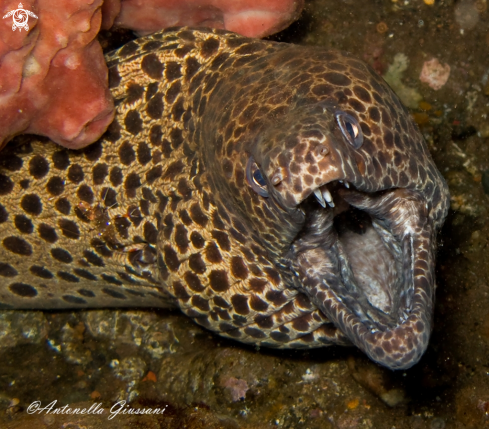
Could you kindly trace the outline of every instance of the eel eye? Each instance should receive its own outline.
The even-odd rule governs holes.
[[[269,195],[267,184],[258,166],[252,157],[250,157],[247,163],[246,170],[246,178],[248,183],[254,191],[263,197],[268,197]]]
[[[363,143],[363,134],[360,126],[357,120],[352,116],[347,113],[343,112],[336,112],[336,119],[342,133],[345,138],[355,149],[359,149]]]

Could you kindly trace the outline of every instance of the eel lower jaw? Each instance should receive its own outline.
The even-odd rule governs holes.
[[[334,210],[329,203],[324,209],[309,198],[301,205],[306,213],[306,226],[294,244],[290,259],[292,268],[296,272],[305,291],[325,314],[351,341],[375,361],[392,369],[405,369],[415,364],[426,350],[431,329],[431,317],[434,293],[432,242],[434,238],[432,222],[429,218],[426,203],[420,193],[404,189],[395,189],[369,194],[347,189],[336,184],[328,184],[328,189],[334,197]],[[349,216],[348,211],[360,215],[359,228],[365,230],[365,234],[358,234],[344,227],[340,218]],[[323,185],[320,190],[326,204]],[[319,199],[314,192],[313,197]]]

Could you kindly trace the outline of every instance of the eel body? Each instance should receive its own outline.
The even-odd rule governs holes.
[[[408,368],[419,360],[427,346],[431,328],[435,286],[434,271],[435,237],[447,214],[449,189],[433,162],[418,128],[387,84],[365,64],[347,54],[322,49],[249,39],[222,30],[172,29],[137,40],[108,55],[109,82],[117,108],[116,118],[101,140],[80,151],[69,151],[41,138],[17,137],[0,155],[0,304],[2,309],[46,309],[112,307],[177,307],[203,327],[239,341],[268,347],[305,348],[354,343],[372,359],[390,368]]]

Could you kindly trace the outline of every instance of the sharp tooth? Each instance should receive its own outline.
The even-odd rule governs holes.
[[[314,190],[314,192],[317,199],[323,208],[327,207],[326,206],[326,204],[321,193],[319,189]]]
[[[348,182],[346,181],[345,180],[344,184],[346,188],[349,188],[350,186]]]
[[[326,188],[324,188],[323,192],[322,190],[322,195],[324,199],[328,204],[330,207],[334,207],[334,205],[332,197],[329,190]]]

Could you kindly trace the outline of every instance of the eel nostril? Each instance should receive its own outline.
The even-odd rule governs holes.
[[[325,146],[321,144],[319,144],[314,150],[317,156],[322,157],[324,157],[328,155],[329,153],[329,149]]]
[[[277,185],[281,183],[284,180],[285,176],[283,169],[284,168],[278,168],[274,173],[271,179],[271,183],[276,186]]]

